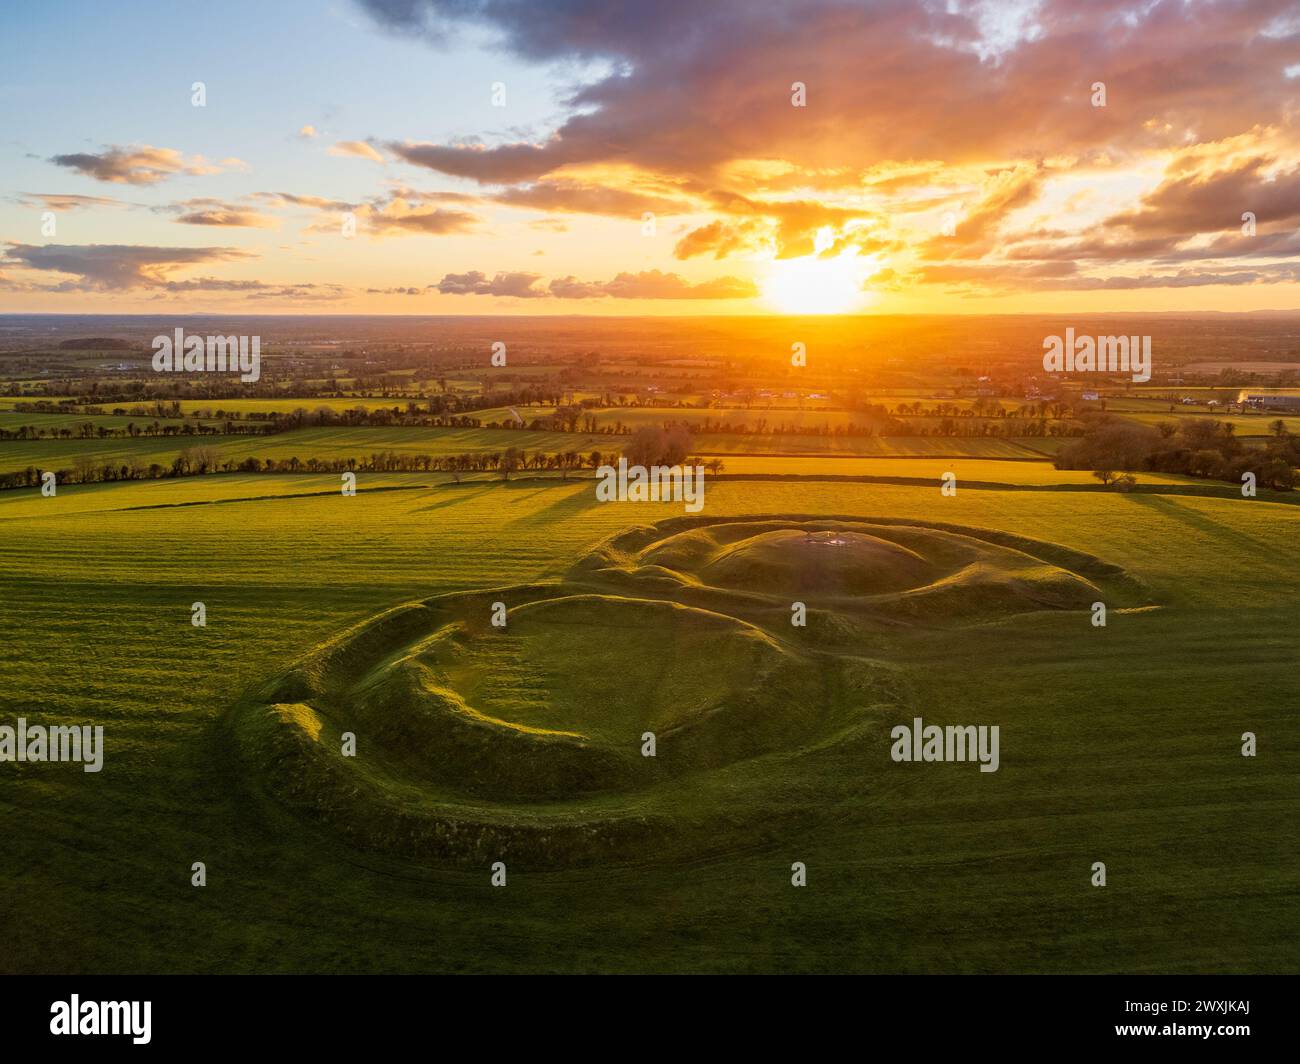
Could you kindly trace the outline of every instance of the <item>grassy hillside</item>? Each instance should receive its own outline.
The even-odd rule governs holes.
[[[430,476],[390,477],[347,499],[330,478],[286,477],[259,476],[65,488],[52,500],[27,490],[0,494],[0,716],[105,724],[105,771],[90,776],[65,765],[8,765],[1,775],[0,893],[10,901],[4,971],[505,970],[1273,971],[1294,969],[1300,871],[1283,859],[1300,841],[1294,615],[1299,509],[1261,499],[1075,491],[968,490],[943,499],[934,488],[873,483],[710,481],[706,516],[842,514],[993,529],[1094,556],[1129,573],[1155,608],[1113,612],[1102,630],[1077,608],[991,615],[955,631],[941,618],[864,629],[854,651],[897,672],[896,690],[879,698],[936,722],[999,724],[1003,767],[993,775],[962,764],[893,764],[887,734],[865,731],[854,743],[825,745],[818,730],[782,725],[780,751],[655,799],[678,831],[594,868],[518,857],[505,890],[490,888],[487,867],[366,848],[270,799],[235,748],[235,706],[307,652],[393,605],[441,594],[560,581],[587,552],[628,529],[683,515],[679,504],[597,504],[590,482],[439,485]],[[618,706],[630,727],[657,710],[646,678],[675,675],[671,642],[638,622],[631,645],[639,671],[596,656],[586,660],[583,697],[528,725],[573,730],[596,699]],[[755,831],[744,809],[759,794],[779,794],[788,816]],[[572,640],[553,624],[519,633],[543,659]],[[799,687],[777,687],[769,710],[792,722],[805,707]],[[498,656],[488,703],[525,697]],[[807,862],[809,888],[789,887],[790,863]],[[1089,887],[1089,865],[1105,860],[1111,885]],[[1258,733],[1260,757],[1240,757],[1240,734]],[[209,887],[190,887],[190,864],[207,862]],[[193,601],[207,603],[207,628],[189,625]],[[686,673],[673,680],[706,693],[709,678]],[[745,582],[753,568],[699,568]],[[605,623],[594,638],[616,646],[622,629]],[[848,711],[862,700],[842,692],[830,702]]]

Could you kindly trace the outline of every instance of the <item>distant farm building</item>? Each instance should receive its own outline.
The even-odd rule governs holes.
[[[1237,403],[1243,406],[1249,406],[1259,409],[1273,409],[1289,411],[1300,411],[1300,396],[1290,395],[1254,394],[1243,391],[1238,395]]]

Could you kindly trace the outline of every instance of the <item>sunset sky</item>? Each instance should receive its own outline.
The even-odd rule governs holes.
[[[889,2],[722,0],[363,0],[108,4],[17,1],[0,11],[0,311],[538,314],[1245,310],[1300,307],[1300,10],[1295,2],[1044,0]],[[192,106],[192,83],[204,82],[207,106]],[[792,103],[795,82],[805,85],[805,107]],[[1243,233],[1243,212],[1254,212],[1255,233]]]

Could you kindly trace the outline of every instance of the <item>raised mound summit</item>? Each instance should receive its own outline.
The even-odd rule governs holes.
[[[948,624],[984,620],[1008,613],[1047,609],[1085,609],[1100,593],[1096,580],[1123,577],[1120,569],[1061,547],[979,530],[901,522],[834,519],[800,521],[738,519],[710,524],[671,522],[652,531],[640,530],[624,535],[582,561],[569,578],[594,577],[625,587],[652,585],[687,601],[713,592],[741,594],[746,600],[803,601],[853,615]]]
[[[718,587],[755,588],[796,597],[807,594],[868,595],[904,590],[934,581],[936,568],[922,556],[905,547],[876,536],[850,531],[807,532],[784,529],[762,532],[720,549],[698,570],[701,581]]]
[[[885,718],[909,712],[896,666],[864,654],[868,633],[987,622],[1019,611],[1085,609],[1102,594],[1099,582],[1125,582],[1122,570],[1064,548],[973,529],[851,518],[685,519],[622,534],[577,563],[562,582],[441,596],[391,609],[316,648],[241,704],[236,715],[236,737],[255,786],[270,799],[330,824],[359,846],[455,860],[521,856],[540,863],[574,864],[706,831],[710,817],[739,815],[727,795],[744,792],[746,815],[758,817],[798,775],[798,761],[861,744]],[[805,628],[789,623],[796,601],[810,612]],[[673,811],[689,796],[690,824]]]

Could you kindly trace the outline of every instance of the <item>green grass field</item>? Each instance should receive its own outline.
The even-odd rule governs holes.
[[[744,455],[724,457],[724,474],[776,474],[788,476],[858,476],[924,479],[939,483],[946,472],[955,473],[959,486],[966,481],[1029,486],[1070,485],[1097,485],[1098,481],[1090,471],[1055,469],[1050,462],[1008,458],[941,457],[925,458],[909,455],[886,457],[857,457],[851,456],[797,457]],[[1139,484],[1165,485],[1176,484],[1205,487],[1205,480],[1178,475],[1145,472],[1137,475]]]
[[[589,820],[645,815],[653,833],[617,835],[618,849],[594,866],[580,844],[523,845],[541,817],[573,812],[493,791],[495,777],[463,779],[437,743],[423,749],[429,764],[363,762],[393,787],[379,796],[411,808],[484,805],[511,855],[509,887],[496,891],[477,852],[406,851],[392,840],[349,834],[347,817],[381,831],[395,807],[347,798],[321,818],[282,798],[274,773],[250,753],[242,705],[306,655],[394,605],[439,596],[480,624],[492,589],[534,587],[614,596],[608,618],[570,607],[520,615],[514,650],[466,628],[462,644],[431,644],[413,661],[519,726],[584,733],[626,755],[625,736],[695,691],[710,706],[719,692],[710,674],[674,670],[691,623],[674,635],[636,602],[669,586],[646,563],[679,573],[687,608],[743,614],[783,645],[796,636],[771,613],[803,571],[783,547],[687,541],[636,561],[620,547],[604,576],[578,564],[612,537],[683,515],[680,504],[597,504],[590,481],[441,484],[431,476],[363,478],[356,498],[341,497],[332,477],[223,477],[0,494],[0,700],[4,717],[105,724],[107,757],[98,776],[64,765],[8,765],[1,775],[0,892],[8,901],[4,971],[1294,971],[1300,870],[1285,858],[1300,842],[1294,612],[1300,509],[1262,498],[973,489],[945,499],[928,486],[808,480],[710,482],[704,519],[751,516],[798,528],[800,515],[840,515],[991,530],[1040,543],[1047,561],[983,550],[949,608],[916,612],[910,590],[889,613],[844,614],[842,602],[811,600],[806,655],[832,649],[869,672],[784,671],[731,622],[715,621],[710,653],[734,689],[746,675],[753,722],[718,731],[690,721],[691,764],[673,766],[673,721],[661,721],[660,784],[639,778],[577,803]],[[886,724],[916,714],[934,722],[999,724],[1002,768],[892,763]],[[1006,605],[1066,578],[1093,581],[1113,607],[1105,629],[1059,596],[1030,609]],[[1073,551],[1096,557],[1129,580],[1051,573],[1083,563]],[[929,566],[954,564],[943,532],[931,547],[903,529]],[[551,702],[527,688],[527,661],[550,663]],[[895,571],[868,541],[852,572]],[[401,740],[362,730],[362,753]],[[789,886],[791,862],[807,863],[808,888]],[[1092,861],[1108,864],[1107,888],[1088,885]],[[1240,735],[1258,734],[1259,757],[1240,757]],[[192,862],[207,863],[208,887],[189,886]],[[207,628],[190,626],[192,602],[207,603]],[[544,761],[511,755],[515,771],[542,771]],[[950,582],[944,567],[908,579]],[[736,599],[769,586],[773,600]],[[606,702],[623,716],[590,718]]]
[[[693,439],[696,453],[717,455],[766,453],[785,456],[829,455],[884,456],[958,456],[992,458],[1050,457],[1065,442],[1065,438],[1044,437],[1004,438],[997,437],[881,436],[850,437],[846,436],[794,435],[697,434]]]
[[[1279,420],[1283,422],[1288,432],[1300,432],[1300,417],[1275,412],[1242,414],[1214,413],[1204,408],[1195,408],[1195,413],[1182,410],[1175,413],[1150,411],[1123,414],[1127,419],[1150,425],[1191,418],[1209,421],[1213,420],[1232,425],[1236,435],[1243,437],[1261,437],[1273,435],[1271,426]]]
[[[849,424],[867,424],[873,419],[868,413],[839,409],[824,409],[815,402],[808,402],[803,409],[793,405],[793,400],[781,400],[784,405],[770,406],[756,404],[748,408],[740,406],[697,409],[688,408],[624,407],[603,408],[592,412],[599,424],[613,424],[618,422],[635,427],[645,424],[658,425],[670,421],[694,426],[705,421],[754,426],[764,422],[769,430],[776,427],[805,427],[813,430],[830,429]]]

